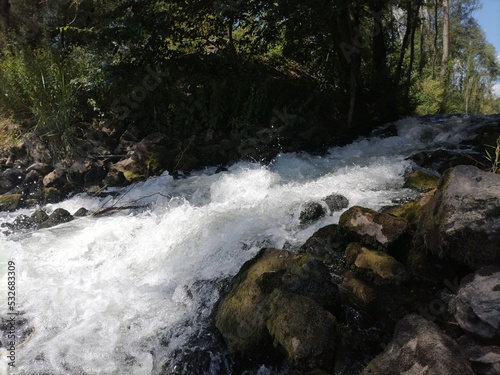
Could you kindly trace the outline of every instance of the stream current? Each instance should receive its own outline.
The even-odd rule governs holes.
[[[82,206],[92,211],[107,207],[135,205],[142,209],[120,211],[104,217],[84,217],[52,228],[0,236],[0,315],[5,321],[8,317],[7,300],[7,270],[9,261],[15,263],[17,320],[23,324],[17,326],[15,374],[158,374],[163,362],[187,343],[191,335],[202,328],[219,296],[218,289],[210,284],[234,276],[245,261],[251,259],[263,246],[297,250],[319,227],[338,222],[341,212],[333,213],[308,226],[300,226],[299,215],[304,205],[311,201],[318,201],[331,194],[342,194],[349,200],[349,206],[358,205],[378,210],[415,193],[403,188],[404,175],[415,166],[407,157],[424,150],[455,149],[458,142],[467,139],[470,119],[466,117],[452,117],[445,120],[402,119],[394,124],[398,135],[361,139],[343,147],[332,147],[325,155],[315,156],[302,153],[280,154],[269,164],[239,162],[229,167],[227,172],[215,174],[215,168],[207,168],[192,174],[187,179],[175,180],[167,173],[127,187],[113,190],[115,197],[97,198],[82,194],[60,203],[46,206],[49,212],[60,207],[73,213]],[[20,210],[12,213],[0,213],[0,223],[11,222],[19,213],[31,214],[34,210]],[[0,374],[7,373],[7,350],[0,350]]]

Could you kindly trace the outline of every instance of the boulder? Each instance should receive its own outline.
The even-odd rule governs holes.
[[[389,207],[383,210],[383,214],[384,213],[401,218],[407,221],[409,225],[412,229],[416,229],[417,226],[423,211],[426,206],[432,198],[433,194],[430,192],[425,194],[421,197],[401,205]]]
[[[457,342],[464,353],[464,357],[469,361],[473,371],[477,375],[496,375],[500,374],[500,346],[485,345],[473,339],[469,335],[464,335],[457,339]]]
[[[500,374],[500,346],[481,346],[477,345],[466,348],[465,353],[466,358],[468,359],[475,374],[480,375],[496,375]]]
[[[304,244],[300,249],[300,251],[310,253],[320,260],[329,262],[328,258],[334,257],[342,251],[343,254],[342,239],[338,231],[338,227],[335,223],[321,228],[314,233]]]
[[[89,215],[89,211],[86,208],[82,207],[81,207],[72,215],[75,217],[83,217]]]
[[[22,214],[18,216],[17,216],[13,222],[11,223],[6,223],[2,224],[2,227],[6,227],[13,231],[17,230],[28,229],[32,228],[34,225],[33,221],[29,216]]]
[[[348,199],[344,196],[339,194],[332,194],[328,196],[324,199],[324,200],[326,204],[332,213],[335,212],[340,211],[348,207],[349,203]]]
[[[369,249],[358,243],[350,243],[347,247],[345,253],[347,264],[353,270],[355,274],[369,281],[374,281],[379,284],[398,284],[406,281],[410,278],[404,266],[391,256],[384,252]]]
[[[136,181],[140,180],[144,178],[144,172],[143,168],[139,162],[133,157],[128,157],[130,158],[125,159],[113,164],[110,169],[118,172],[122,172],[124,176],[127,181]]]
[[[47,214],[45,210],[40,209],[38,210],[37,210],[32,214],[30,218],[32,221],[35,227],[39,227],[41,224],[49,219],[49,215]]]
[[[403,187],[412,189],[423,192],[431,190],[437,187],[439,178],[434,175],[421,170],[418,170],[406,176],[405,181]]]
[[[8,169],[3,172],[3,176],[8,180],[15,186],[22,184],[25,179],[26,175],[26,173],[24,169],[20,168],[10,168],[12,169]]]
[[[55,169],[51,172],[44,176],[43,181],[44,188],[45,187],[54,187],[61,186],[66,182],[65,177],[66,173],[64,169],[59,167]]]
[[[61,208],[57,208],[59,209],[54,210],[47,220],[43,222],[40,226],[42,228],[48,228],[64,223],[71,221],[74,219],[72,215],[66,210]]]
[[[246,358],[262,360],[264,356],[277,357],[284,355],[290,362],[293,368],[310,370],[314,368],[332,369],[335,349],[335,319],[333,314],[338,308],[338,289],[331,281],[331,277],[326,267],[309,254],[292,254],[286,251],[274,249],[262,249],[255,258],[244,264],[233,280],[228,293],[219,304],[215,317],[216,326],[222,334],[230,350]]]
[[[108,172],[107,168],[102,162],[98,162],[93,165],[89,166],[89,167],[84,173],[83,177],[83,181],[85,185],[100,185],[105,178]]]
[[[416,245],[442,258],[449,257],[476,270],[484,265],[495,264],[500,266],[500,175],[484,172],[475,167],[462,165],[449,170],[444,175],[435,194],[424,210],[420,219],[416,236]]]
[[[11,181],[7,178],[2,175],[4,174],[0,174],[0,195],[8,192],[14,188],[14,186]]]
[[[352,304],[365,310],[369,310],[373,305],[377,298],[377,293],[373,286],[361,279],[356,277],[350,272],[346,272],[342,282],[341,289],[342,295]]]
[[[14,211],[20,208],[23,199],[23,195],[21,194],[7,194],[9,195],[4,195],[0,197],[0,211]]]
[[[353,206],[341,215],[339,221],[339,228],[347,237],[353,241],[361,242],[370,246],[388,248],[401,238],[407,229],[408,225],[406,220],[358,206]]]
[[[50,164],[51,160],[50,152],[44,144],[40,139],[35,133],[27,133],[22,137],[22,141],[26,149],[27,153],[34,161],[46,164]]]
[[[45,163],[37,162],[32,164],[26,169],[28,173],[29,172],[34,171],[38,173],[43,176],[47,175],[48,174],[53,171],[54,168],[50,165]]]
[[[300,214],[299,219],[301,225],[305,225],[313,222],[318,220],[326,215],[326,211],[320,203],[316,202],[310,202],[305,204]]]
[[[336,343],[336,319],[332,314],[324,309],[316,302],[310,298],[300,295],[293,294],[287,295],[277,290],[270,308],[270,318],[268,322],[268,329],[275,342],[285,350],[288,360],[297,369],[308,371],[316,368],[318,363],[325,369],[333,369],[334,359]]]
[[[456,342],[446,335],[433,323],[418,315],[413,314],[407,316],[397,323],[393,339],[381,354],[373,359],[362,372],[361,375],[398,375],[402,374],[413,375],[470,375],[474,374],[468,362],[463,356]]]
[[[460,327],[472,335],[486,341],[495,342],[500,342],[500,268],[496,267],[485,267],[476,272],[474,275],[470,275],[464,279],[456,297],[450,304],[450,309],[453,313]]]

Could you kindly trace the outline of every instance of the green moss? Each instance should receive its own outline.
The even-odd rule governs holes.
[[[139,181],[144,180],[145,176],[142,174],[127,170],[123,172],[124,175],[126,180],[130,182],[135,182]]]
[[[415,228],[417,226],[426,206],[429,202],[434,192],[433,190],[425,195],[421,198],[417,200],[412,201],[400,206],[392,207],[383,212],[403,219],[405,219],[409,223],[411,227]]]
[[[19,208],[22,201],[22,194],[9,194],[0,197],[0,211],[14,211]]]
[[[405,188],[409,188],[414,189],[420,191],[427,191],[436,188],[438,184],[439,178],[429,173],[425,172],[421,170],[417,170],[406,177],[404,185]]]
[[[356,273],[370,279],[374,278],[377,282],[403,282],[408,279],[408,275],[403,265],[391,256],[383,252],[372,250],[365,247],[358,243],[350,243],[346,250],[346,255],[347,263],[355,269]]]

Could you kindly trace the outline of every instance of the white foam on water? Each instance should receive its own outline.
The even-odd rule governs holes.
[[[358,205],[378,209],[409,193],[402,187],[404,174],[412,165],[404,159],[413,152],[438,142],[456,141],[464,125],[459,120],[450,125],[422,124],[413,119],[399,121],[400,135],[381,139],[360,140],[348,146],[333,148],[323,157],[301,154],[279,155],[270,166],[244,162],[233,165],[228,172],[214,175],[202,172],[184,180],[174,180],[167,174],[116,191],[117,197],[94,198],[83,194],[61,203],[48,206],[49,211],[61,207],[73,213],[82,206],[94,211],[103,207],[134,205],[143,207],[140,211],[125,210],[110,216],[81,218],[53,228],[0,238],[2,252],[1,285],[6,285],[6,260],[16,262],[17,282],[17,304],[33,331],[17,350],[18,374],[49,373],[60,374],[151,374],[156,372],[153,354],[165,332],[192,313],[196,304],[185,288],[198,280],[210,280],[231,276],[263,246],[297,248],[321,226],[337,222],[341,213],[336,213],[306,227],[299,225],[299,213],[308,201],[318,201],[333,193],[347,196],[351,206]],[[218,299],[216,293],[195,298],[206,298],[209,307]],[[11,221],[17,214],[0,214],[0,222]],[[186,338],[180,337],[168,347],[182,344]],[[0,312],[3,317],[7,312],[3,303]]]

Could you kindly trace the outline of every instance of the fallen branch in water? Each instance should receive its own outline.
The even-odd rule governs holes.
[[[120,206],[116,207],[114,206],[100,209],[94,212],[90,215],[94,217],[98,216],[102,216],[108,213],[126,210],[131,209],[140,209],[149,207],[144,205],[142,206]]]

